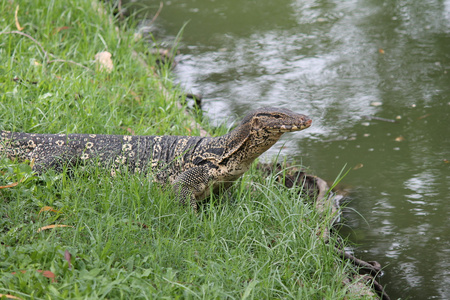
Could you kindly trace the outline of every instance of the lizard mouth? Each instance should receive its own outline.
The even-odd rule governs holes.
[[[274,128],[273,129],[274,132],[290,132],[299,131],[307,128],[311,126],[312,122],[312,120],[308,118],[305,119],[307,120],[301,120],[303,121],[299,124],[285,125],[281,125]]]
[[[304,127],[301,129],[305,129],[311,126],[312,124],[312,120],[308,118],[304,123]]]

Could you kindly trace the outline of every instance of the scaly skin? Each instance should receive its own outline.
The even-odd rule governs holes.
[[[153,172],[155,181],[172,184],[182,205],[189,201],[194,210],[197,211],[197,203],[209,195],[211,191],[218,192],[221,186],[227,187],[249,169],[252,162],[279,140],[283,133],[302,130],[312,125],[309,117],[285,109],[266,107],[251,111],[234,130],[227,134],[219,137],[157,136],[131,136],[84,134],[41,134],[0,132],[0,154],[5,153],[11,159],[34,161],[33,169],[39,173],[51,168],[61,171],[64,166],[73,166],[80,162],[95,161],[98,165],[110,168],[112,176],[120,166],[126,166],[133,172]]]

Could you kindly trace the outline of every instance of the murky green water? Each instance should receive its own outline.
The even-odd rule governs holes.
[[[214,122],[232,121],[243,116],[250,109],[264,105],[281,106],[310,115],[314,121],[313,126],[306,131],[288,135],[270,151],[269,156],[279,153],[298,159],[321,177],[332,181],[344,166],[354,168],[343,181],[342,187],[349,190],[351,201],[346,217],[348,226],[341,231],[354,242],[356,255],[366,260],[378,260],[386,269],[382,280],[391,298],[428,299],[450,299],[450,195],[450,84],[450,0],[374,1],[255,0],[251,1],[173,0],[164,2],[164,9],[150,29],[160,38],[174,37],[186,21],[190,21],[184,31],[176,73],[185,90],[205,95],[203,108]],[[147,0],[150,16],[156,12],[160,2]],[[396,120],[396,123],[365,119],[366,115]]]

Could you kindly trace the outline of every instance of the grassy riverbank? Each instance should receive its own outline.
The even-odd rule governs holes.
[[[276,183],[273,178],[264,178],[254,169],[232,187],[231,193],[211,201],[198,216],[176,204],[171,194],[138,174],[121,173],[112,178],[106,170],[89,166],[61,174],[50,171],[41,176],[34,175],[28,163],[18,164],[2,158],[0,162],[0,186],[12,185],[0,190],[0,294],[11,295],[24,299],[115,298],[255,298],[341,299],[352,297],[342,282],[349,269],[318,236],[327,226],[329,219],[323,218],[293,190],[287,190]],[[144,66],[132,53],[145,53],[147,45],[141,40],[135,40],[133,22],[128,20],[114,25],[87,0],[73,1],[10,1],[0,2],[0,129],[41,133],[91,133],[151,135],[155,134],[194,135],[199,134],[190,124],[190,119],[177,107],[178,91],[172,85],[168,72],[162,70],[159,77],[153,76],[155,57],[141,56],[151,67]],[[94,59],[96,54],[103,51],[112,53],[112,72],[99,71]],[[169,89],[170,97],[160,92],[161,83]],[[44,230],[45,226],[59,226]]]

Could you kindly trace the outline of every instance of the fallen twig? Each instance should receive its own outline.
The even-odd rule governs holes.
[[[397,121],[393,119],[390,119],[379,117],[367,115],[362,117],[369,120],[376,120],[386,122],[393,123],[397,123]]]
[[[10,31],[8,32],[0,32],[0,35],[7,34],[18,34],[26,37],[30,39],[39,46],[41,50],[44,54],[44,58],[45,62],[47,60],[49,56],[54,57],[54,55],[50,53],[48,53],[40,43],[35,39],[31,36],[27,34],[20,31]]]
[[[349,260],[356,266],[369,270],[371,274],[375,276],[379,274],[381,272],[381,268],[377,265],[373,265],[365,261],[361,260],[346,252],[336,247],[336,251],[344,258]]]
[[[124,19],[124,15],[122,11],[122,0],[119,0],[118,3],[118,13],[121,20]]]
[[[15,20],[16,28],[20,31],[21,31],[25,28],[21,26],[19,22],[18,17],[19,5],[17,5],[15,12]]]
[[[18,34],[26,37],[30,39],[39,46],[39,47],[44,54],[44,62],[45,60],[47,64],[58,62],[69,63],[74,64],[83,68],[89,71],[94,72],[94,71],[87,67],[81,64],[71,60],[67,60],[59,59],[48,60],[49,56],[54,57],[56,57],[52,54],[47,52],[41,44],[35,39],[31,36],[27,34],[20,31],[10,31],[8,32],[0,32],[0,35],[5,34]]]
[[[378,283],[375,279],[373,279],[372,284],[375,291],[380,295],[383,300],[390,300],[390,298],[385,291],[382,285]]]
[[[162,10],[163,6],[163,2],[161,0],[160,5],[160,6],[158,10],[152,19],[150,23],[151,24],[156,20]]]
[[[55,59],[53,60],[51,60],[47,62],[49,64],[57,62],[69,63],[74,64],[83,68],[89,71],[94,72],[93,70],[81,64],[71,60]]]

